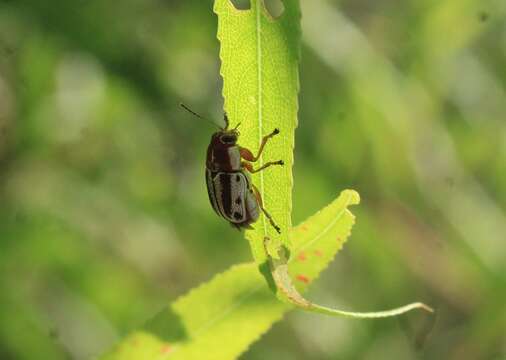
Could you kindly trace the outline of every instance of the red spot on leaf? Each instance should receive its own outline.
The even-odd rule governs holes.
[[[314,253],[316,256],[320,257],[324,254],[319,250],[315,250]]]
[[[172,351],[172,347],[168,345],[167,345],[163,347],[162,346],[161,353],[164,354],[168,354]]]
[[[338,242],[341,242],[341,237],[338,236],[336,239]]]
[[[298,260],[300,261],[304,261],[308,258],[306,258],[306,254],[304,252],[300,252],[298,256],[297,257]]]
[[[308,282],[309,284],[309,278],[304,275],[300,274],[296,276],[296,279],[302,282],[307,284]]]
[[[300,229],[302,230],[300,231],[304,231],[304,232],[308,230],[308,227],[306,225],[302,225]]]

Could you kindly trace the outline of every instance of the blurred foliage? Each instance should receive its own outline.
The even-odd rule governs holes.
[[[101,353],[130,329],[140,325],[169,301],[232,264],[252,259],[244,238],[214,215],[208,202],[203,173],[205,151],[212,128],[181,113],[178,101],[219,119],[222,105],[215,18],[211,1],[126,0],[120,3],[92,0],[51,1],[0,0],[0,333],[0,359],[82,359]],[[311,298],[343,308],[379,309],[420,299],[438,308],[436,323],[427,323],[425,315],[411,314],[399,319],[361,322],[292,312],[242,356],[246,359],[501,359],[505,356],[506,298],[506,5],[503,0],[381,1],[302,1],[303,33],[299,127],[296,133],[293,222],[298,223],[335,197],[341,188],[355,188],[362,194],[362,204],[356,208],[357,222],[351,240],[309,294]]]

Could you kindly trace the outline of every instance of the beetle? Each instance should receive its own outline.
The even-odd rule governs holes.
[[[240,135],[238,129],[240,122],[234,129],[229,129],[229,122],[226,112],[224,118],[225,125],[213,134],[207,150],[205,178],[210,202],[215,212],[226,220],[234,227],[238,229],[254,229],[251,225],[258,220],[261,210],[264,214],[273,228],[280,234],[280,229],[271,216],[264,208],[260,192],[252,182],[249,173],[256,173],[264,170],[271,166],[284,165],[283,160],[267,162],[255,170],[252,163],[258,161],[269,139],[280,133],[278,128],[274,129],[270,134],[263,137],[256,157],[249,149],[240,146],[237,142]],[[200,118],[205,119],[184,105],[180,104],[187,111]]]

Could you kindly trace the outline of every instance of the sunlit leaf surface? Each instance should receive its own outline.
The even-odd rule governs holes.
[[[231,120],[232,127],[240,123],[240,144],[256,153],[263,137],[278,128],[281,133],[269,141],[263,154],[254,165],[256,169],[268,161],[284,160],[285,166],[272,167],[253,176],[253,181],[259,190],[265,207],[281,229],[281,235],[277,233],[263,215],[254,226],[255,230],[246,231],[255,260],[260,264],[266,260],[263,244],[264,237],[268,236],[274,241],[289,245],[288,231],[291,227],[293,149],[298,106],[297,96],[299,83],[298,76],[299,45],[300,39],[300,17],[298,0],[284,1],[285,10],[280,18],[273,19],[264,7],[262,0],[252,0],[250,10],[237,10],[229,0],[216,0],[214,9],[218,16],[218,38],[220,43],[221,72],[224,82],[223,94],[225,101],[225,108]]]

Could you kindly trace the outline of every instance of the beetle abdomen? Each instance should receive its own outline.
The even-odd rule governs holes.
[[[212,205],[214,209],[217,213],[228,221],[235,224],[248,224],[255,221],[258,217],[258,212],[256,200],[250,189],[250,185],[248,176],[241,172],[213,172],[207,169],[206,172],[206,179],[209,197]]]

